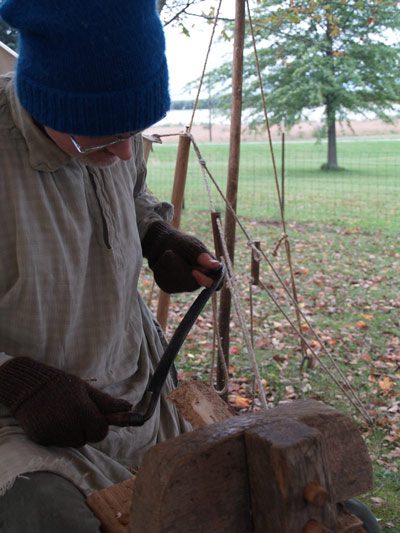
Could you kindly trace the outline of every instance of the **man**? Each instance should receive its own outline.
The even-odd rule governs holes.
[[[95,532],[101,526],[85,504],[85,497],[94,491],[130,478],[129,468],[137,468],[146,450],[157,442],[189,429],[165,397],[174,384],[170,375],[157,412],[142,428],[109,427],[105,415],[137,406],[164,349],[155,322],[136,289],[144,254],[160,287],[172,293],[210,285],[212,279],[195,268],[215,269],[218,265],[201,242],[170,227],[171,205],[160,202],[146,191],[146,175],[140,131],[161,119],[169,108],[168,81],[163,31],[152,0],[85,0],[36,0],[4,0],[0,7],[0,16],[20,32],[19,53],[16,75],[0,76],[0,532]]]

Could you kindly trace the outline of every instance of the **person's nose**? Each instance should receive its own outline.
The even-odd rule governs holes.
[[[132,156],[132,138],[131,140],[130,138],[123,141],[121,141],[115,144],[108,147],[107,150],[118,157],[122,160],[129,160]]]

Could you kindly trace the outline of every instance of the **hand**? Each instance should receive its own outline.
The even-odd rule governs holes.
[[[79,447],[89,442],[97,442],[103,440],[108,432],[108,425],[105,415],[109,413],[128,410],[132,407],[130,403],[121,399],[116,399],[92,387],[78,377],[65,373],[60,370],[25,357],[15,357],[0,366],[0,401],[9,408],[28,437],[39,444],[47,445]]]
[[[207,275],[207,271],[215,269],[220,265],[209,252],[203,243],[196,238],[182,232],[163,221],[157,221],[150,226],[142,242],[143,255],[148,259],[150,267],[153,271],[156,283],[167,293],[175,293],[195,290],[202,286],[209,287],[212,283],[212,278]]]
[[[199,286],[210,287],[214,281],[211,277],[207,276],[207,271],[214,270],[220,266],[220,263],[214,258],[207,253],[204,252],[198,256],[197,260],[197,264],[203,268],[200,270],[196,269],[196,267],[192,270],[192,274]]]

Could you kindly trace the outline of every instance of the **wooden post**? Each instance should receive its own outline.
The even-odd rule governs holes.
[[[243,55],[245,24],[245,0],[236,0],[234,46],[232,80],[232,92],[230,138],[228,175],[226,197],[229,203],[236,213],[240,152],[241,130],[242,95],[243,61]],[[219,318],[219,327],[223,351],[227,366],[229,363],[229,334],[231,299],[230,291],[226,285],[221,291]],[[234,258],[236,220],[228,207],[225,216],[225,238],[229,255],[233,264]],[[225,376],[223,366],[218,363],[217,374],[217,383],[219,390],[225,386]]]
[[[260,258],[257,253],[254,249],[251,249],[251,283],[256,286],[259,285],[259,280],[260,262]],[[254,241],[253,243],[255,247],[259,250],[260,250],[260,241]]]
[[[212,225],[213,235],[215,254],[218,261],[220,261],[223,254],[221,239],[218,227],[218,225],[217,221],[220,221],[221,217],[219,212],[212,212],[211,215],[211,221]]]
[[[174,215],[172,220],[172,224],[175,228],[179,228],[180,224],[184,195],[189,157],[191,140],[189,136],[182,134],[179,138],[178,150],[177,155],[172,195],[171,202],[174,206]],[[160,291],[157,312],[157,318],[163,330],[165,331],[167,323],[170,295],[161,290]]]

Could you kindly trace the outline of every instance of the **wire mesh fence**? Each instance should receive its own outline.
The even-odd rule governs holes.
[[[241,150],[237,210],[239,216],[250,217],[256,221],[265,220],[272,221],[281,219],[276,185],[277,181],[284,200],[285,217],[287,222],[294,221],[301,223],[317,223],[339,225],[345,228],[372,231],[398,232],[400,225],[400,152],[398,142],[370,142],[338,142],[338,157],[339,169],[335,171],[325,171],[320,168],[326,161],[326,145],[308,142],[288,143],[285,147],[285,156],[282,162],[281,145],[274,146],[276,177],[269,147],[261,143],[242,143]],[[169,199],[171,195],[177,149],[176,145],[157,145],[149,160],[148,167],[148,181],[150,189],[160,198]],[[192,149],[190,157],[185,193],[185,209],[209,210],[209,200],[197,157]],[[200,150],[209,170],[221,189],[225,194],[228,169],[229,146],[225,144],[200,144]],[[225,204],[211,183],[216,209],[224,212]]]

